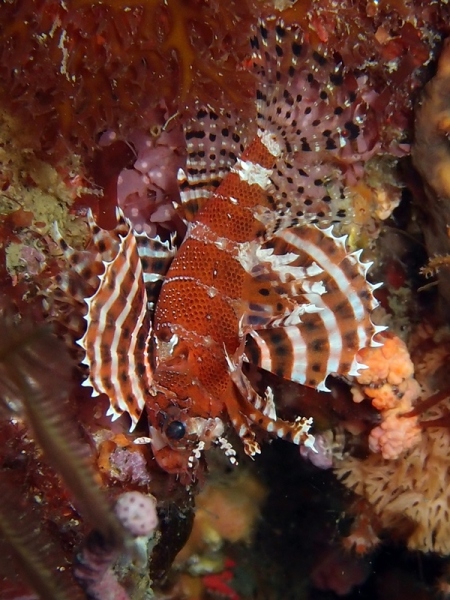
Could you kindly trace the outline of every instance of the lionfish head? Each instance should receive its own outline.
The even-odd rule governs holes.
[[[230,460],[235,457],[235,452],[231,449],[227,452],[228,445],[222,436],[224,432],[224,422],[219,418],[209,418],[192,416],[188,408],[179,408],[178,400],[169,395],[172,401],[168,407],[163,409],[162,405],[167,404],[168,396],[160,390],[156,395],[153,407],[148,409],[148,414],[153,453],[158,463],[168,472],[177,473],[186,472],[196,467],[202,455],[203,451],[209,448],[214,444],[219,444],[225,451]],[[190,398],[185,398],[181,401],[181,405],[191,405]]]

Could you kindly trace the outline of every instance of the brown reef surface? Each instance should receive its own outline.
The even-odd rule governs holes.
[[[385,284],[378,293],[381,317],[407,344],[416,369],[422,369],[422,393],[427,396],[450,386],[445,367],[448,354],[446,311],[436,311],[449,300],[445,270],[440,272],[440,285],[418,291],[427,283],[419,271],[435,253],[448,254],[448,196],[441,168],[450,157],[446,105],[448,45],[437,71],[437,61],[450,28],[450,6],[438,0],[229,0],[103,0],[7,0],[0,5],[0,308],[11,315],[15,327],[30,321],[35,328],[47,322],[52,281],[67,266],[51,234],[55,220],[70,244],[82,249],[87,243],[86,212],[91,208],[102,226],[109,226],[118,202],[117,183],[124,171],[133,169],[139,155],[138,140],[147,136],[171,169],[184,160],[176,133],[198,104],[209,104],[219,111],[232,109],[248,120],[253,117],[254,79],[250,71],[249,36],[259,17],[280,17],[309,31],[312,43],[323,44],[340,55],[346,66],[366,83],[367,101],[376,115],[367,134],[378,150],[352,185],[355,217],[349,240],[375,262],[372,278]],[[398,585],[411,598],[433,598],[436,580],[449,567],[435,555],[412,555],[402,546],[448,554],[431,510],[406,519],[382,510],[391,500],[379,488],[370,500],[361,493],[361,481],[348,484],[365,502],[339,485],[331,470],[320,470],[301,458],[297,448],[282,442],[268,443],[255,463],[243,459],[235,474],[215,451],[207,455],[197,482],[185,482],[161,470],[148,447],[134,443],[126,421],[109,422],[105,397],[91,398],[75,360],[80,357],[72,343],[68,377],[59,381],[66,391],[67,427],[74,431],[109,507],[125,492],[134,491],[157,497],[160,530],[143,571],[120,564],[114,570],[131,598],[205,599],[292,598],[394,598],[392,591]],[[27,544],[32,553],[39,542],[54,548],[47,557],[51,575],[68,574],[55,598],[86,598],[72,576],[73,559],[97,524],[87,518],[65,474],[38,443],[29,420],[11,401],[8,366],[0,348],[0,367],[7,375],[0,386],[0,479],[6,500],[0,500],[0,532],[21,513],[35,537]],[[379,414],[367,400],[354,404],[348,386],[337,381],[330,396],[280,381],[273,382],[285,415],[312,414],[335,464],[347,473],[349,468],[375,486],[386,479],[412,476],[423,508],[429,497],[420,482],[420,464],[431,463],[438,473],[450,466],[442,445],[450,425],[446,400],[430,416],[440,419],[439,428],[425,428],[419,446],[392,462],[368,451],[369,431],[379,424]],[[27,536],[20,529],[14,542],[3,533],[0,545],[5,559],[0,569],[0,597],[7,600],[34,599],[17,550]],[[342,551],[342,539],[349,536],[352,524],[372,546],[365,556]],[[171,187],[153,188],[145,197],[163,207],[171,201]],[[414,165],[426,181],[425,189],[412,164],[410,148],[414,138],[414,108],[418,103]],[[183,230],[172,214],[155,226]],[[13,363],[23,380],[27,379],[27,365]],[[225,519],[232,519],[234,535],[223,532]],[[444,574],[438,586],[448,596],[450,588]],[[437,507],[444,494],[433,478]],[[386,484],[400,506],[403,499]],[[363,525],[354,517],[358,510],[365,519]],[[426,335],[418,324],[426,320]]]

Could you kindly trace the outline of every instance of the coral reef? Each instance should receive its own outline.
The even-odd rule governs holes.
[[[447,514],[448,508],[448,485],[447,477],[449,461],[448,396],[447,377],[445,365],[450,351],[447,329],[436,332],[429,326],[420,325],[409,342],[416,365],[416,376],[415,385],[427,395],[427,390],[442,389],[446,391],[432,395],[427,399],[416,402],[414,409],[394,417],[397,423],[408,423],[407,431],[411,430],[409,426],[410,421],[415,433],[412,444],[401,435],[405,430],[405,424],[395,428],[396,440],[406,452],[392,454],[390,444],[388,453],[371,454],[362,460],[356,457],[348,456],[335,462],[335,472],[344,484],[366,500],[365,511],[369,517],[373,514],[362,530],[364,517],[358,517],[347,544],[359,547],[360,551],[365,552],[378,542],[376,535],[385,529],[395,530],[395,534],[404,539],[410,549],[447,555],[450,551]],[[406,376],[412,377],[412,364],[409,358],[402,361],[404,368],[398,373],[397,366],[401,359],[401,351],[390,357],[389,369],[394,375],[392,382],[404,384]],[[406,403],[401,393],[397,401],[401,405]],[[375,443],[379,443],[380,436],[376,435]],[[382,422],[383,435],[387,429]],[[407,390],[406,394],[408,403],[410,394]],[[393,419],[389,414],[387,421]]]
[[[25,598],[149,598],[199,600],[296,597],[314,600],[336,593],[351,598],[391,598],[398,587],[412,598],[433,598],[433,586],[444,565],[433,556],[410,555],[405,549],[448,556],[449,389],[448,284],[448,61],[449,6],[426,0],[343,1],[337,10],[333,0],[262,1],[175,0],[101,1],[11,0],[0,5],[0,306],[10,306],[13,317],[3,323],[0,344],[0,525],[1,537],[0,596],[6,600]],[[334,133],[341,130],[343,143],[331,161],[320,165],[321,173],[343,197],[349,219],[342,227],[352,251],[364,247],[365,257],[374,261],[373,279],[386,285],[375,293],[382,305],[378,316],[392,331],[378,336],[383,346],[362,350],[357,360],[369,367],[342,383],[328,378],[329,396],[245,365],[243,371],[265,402],[263,416],[274,414],[270,388],[282,419],[294,420],[300,414],[314,416],[316,447],[298,449],[262,433],[263,453],[250,462],[233,436],[221,442],[229,458],[212,449],[200,457],[194,482],[191,465],[174,461],[173,448],[140,420],[131,434],[126,415],[111,423],[106,395],[91,397],[72,332],[83,330],[85,307],[67,281],[70,265],[51,233],[56,220],[63,239],[83,257],[97,254],[86,223],[89,208],[100,226],[111,230],[118,205],[138,232],[174,241],[173,254],[186,233],[179,191],[187,189],[179,171],[199,148],[183,141],[182,128],[193,134],[192,118],[204,104],[218,117],[217,125],[245,136],[256,128],[252,110],[255,85],[249,40],[259,17],[299,24],[312,51],[318,49],[345,72],[345,86],[334,81],[332,103],[343,102],[353,122],[333,117]],[[64,309],[54,278],[67,287],[73,303]],[[308,126],[308,136],[326,137],[326,115],[319,125]],[[419,275],[428,255],[430,259],[422,274],[439,279],[440,313],[436,287]],[[50,318],[69,350],[45,328]],[[315,158],[302,149],[297,158],[310,168]],[[321,188],[310,177],[308,192],[319,194]],[[319,78],[326,73],[318,52]],[[307,73],[301,83],[303,93],[307,89]],[[440,589],[449,591],[444,574]]]
[[[368,368],[355,378],[356,383],[352,388],[353,400],[358,403],[365,398],[370,398],[372,405],[380,411],[381,423],[370,432],[369,439],[369,446],[372,452],[380,452],[384,459],[392,459],[397,458],[406,450],[418,443],[421,435],[421,430],[416,416],[404,416],[410,413],[416,400],[420,395],[420,387],[414,376],[414,367],[405,344],[400,338],[385,333],[378,336],[380,347],[364,349],[359,353],[361,362]]]
[[[239,467],[232,473],[225,473],[218,469],[214,476],[209,480],[196,498],[196,511],[192,531],[186,544],[175,559],[173,566],[176,574],[173,585],[173,592],[182,595],[184,590],[195,588],[201,590],[220,590],[227,597],[238,598],[232,587],[227,586],[227,579],[232,579],[231,569],[235,565],[226,554],[231,544],[250,544],[261,515],[261,507],[268,493],[263,485],[251,471]],[[223,572],[229,573],[223,578]]]
[[[68,354],[61,342],[43,328],[35,329],[25,322],[15,327],[10,316],[3,316],[1,324],[4,335],[0,355],[2,412],[9,412],[18,419],[25,419],[31,428],[33,436],[54,468],[60,472],[81,511],[98,529],[108,542],[118,548],[124,545],[125,535],[121,525],[111,512],[106,501],[96,483],[94,474],[90,467],[85,449],[73,429],[69,428],[66,418],[71,412],[68,403],[71,363]],[[33,556],[33,545],[27,548],[23,521],[15,531],[14,519],[17,513],[6,492],[2,513],[2,529],[23,571],[25,579],[44,597],[58,597],[53,572],[45,565],[46,556],[42,557],[42,563]],[[7,470],[3,469],[3,478],[7,480],[6,476]],[[38,540],[33,540],[35,549]]]
[[[338,465],[335,472],[345,485],[368,500],[370,506],[364,509],[373,511],[378,521],[377,530],[394,530],[396,534],[406,539],[408,548],[425,552],[435,552],[447,556],[450,551],[449,541],[448,498],[449,433],[447,428],[427,428],[414,448],[398,459],[387,461],[375,453],[362,461],[355,458],[348,458]],[[362,544],[362,540],[354,543],[366,551],[373,546],[373,542]],[[363,539],[367,539],[367,533],[363,533]]]
[[[67,144],[74,148],[92,150],[96,144],[96,137],[106,130],[119,128],[125,132],[147,124],[146,113],[164,98],[174,113],[197,96],[204,102],[236,102],[247,96],[248,80],[245,76],[237,88],[233,75],[246,54],[250,28],[251,10],[246,2],[230,2],[226,5],[210,0],[169,1],[149,0],[141,2],[93,2],[76,1],[65,4],[55,0],[22,0],[1,4],[0,17],[3,24],[0,42],[1,97],[15,113],[27,119],[35,134],[38,148],[55,157],[65,151]]]
[[[153,110],[147,117],[148,123],[153,125],[147,131],[139,130],[130,133],[126,139],[127,143],[135,152],[133,167],[120,170],[117,181],[117,203],[138,233],[144,232],[150,236],[156,236],[158,223],[170,230],[173,229],[175,214],[173,203],[179,201],[179,194],[177,176],[179,169],[185,166],[185,144],[183,132],[178,120],[170,118],[166,107],[162,105]],[[99,143],[104,146],[117,141],[117,134],[111,131],[104,134]]]
[[[145,478],[135,476],[132,482],[144,491],[122,491],[110,485],[110,495],[116,498],[114,513],[108,497],[100,488],[101,480],[95,466],[94,436],[104,440],[106,431],[93,427],[92,411],[88,428],[85,414],[80,418],[85,427],[73,427],[75,408],[69,395],[73,384],[71,375],[74,364],[62,342],[44,326],[37,328],[24,320],[17,325],[9,315],[0,320],[4,337],[0,349],[1,446],[2,457],[0,474],[4,491],[0,505],[0,528],[6,556],[13,566],[43,599],[82,598],[73,578],[77,581],[90,597],[107,600],[113,597],[129,598],[118,579],[124,581],[133,598],[139,598],[138,588],[150,589],[148,562],[154,543],[149,544],[158,523],[155,498],[149,494],[149,470],[144,468]],[[27,462],[16,460],[21,454],[27,454]],[[111,569],[121,556],[120,569]],[[94,529],[85,537],[89,523]],[[72,556],[78,546],[79,554],[76,560]],[[12,583],[12,589],[19,593],[17,583]],[[40,552],[40,544],[45,544],[45,552]],[[153,487],[159,486],[153,477]]]
[[[448,178],[450,155],[448,145],[448,138],[450,110],[447,99],[450,82],[449,70],[450,46],[447,38],[440,57],[436,74],[425,88],[416,114],[414,143],[412,149],[412,157],[415,166],[423,178],[425,185],[424,194],[417,198],[418,209],[424,218],[423,230],[428,252],[431,257],[430,263],[424,272],[428,277],[438,272],[439,290],[446,304],[441,308],[447,316],[450,298],[449,275],[449,268],[445,260],[450,251],[448,229],[450,218],[449,209],[450,188]]]
[[[129,596],[123,587],[119,584],[113,571],[113,567],[119,554],[120,548],[117,543],[113,543],[98,531],[94,530],[88,536],[76,557],[74,567],[74,577],[89,597],[95,600],[131,600]],[[155,498],[146,496],[139,492],[126,492],[119,497],[115,504],[114,511],[118,519],[128,533],[146,547],[149,537],[154,536],[158,521]],[[147,566],[147,557],[145,552],[143,564],[141,568]]]
[[[366,580],[370,570],[368,563],[363,559],[360,558],[356,559],[349,554],[343,554],[338,547],[332,549],[324,559],[323,563],[313,570],[311,576],[314,585],[317,589],[326,591],[331,590],[339,597],[348,595],[354,587],[360,586]]]
[[[231,105],[240,104],[244,113],[252,96],[248,93],[251,79],[242,72],[251,26],[257,13],[270,14],[274,12],[273,2],[229,2],[226,6],[213,0],[182,2],[178,0],[133,2],[131,6],[124,2],[72,2],[64,6],[55,0],[22,0],[2,3],[0,17],[4,25],[0,39],[1,97],[16,113],[27,119],[36,134],[35,143],[54,157],[66,150],[67,145],[91,149],[96,145],[95,136],[109,129],[128,132],[146,124],[146,112],[164,98],[174,113],[199,98],[204,103]],[[299,22],[305,29],[312,28],[316,37],[339,49],[345,62],[357,63],[372,81],[384,82],[376,102],[377,114],[385,139],[396,137],[407,121],[411,106],[410,88],[418,86],[418,68],[429,59],[430,43],[436,43],[436,34],[428,25],[444,27],[444,9],[421,0],[408,1],[405,5],[390,1],[371,3],[368,11],[365,2],[344,4],[338,14],[331,3],[308,0],[291,4],[283,13],[286,20]]]

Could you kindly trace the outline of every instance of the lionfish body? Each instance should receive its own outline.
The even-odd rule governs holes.
[[[185,127],[188,152],[187,170],[179,173],[182,213],[188,225],[186,237],[177,251],[172,240],[166,242],[136,234],[121,214],[115,231],[102,231],[91,219],[95,256],[72,251],[61,241],[83,283],[83,294],[87,298],[86,331],[81,341],[89,370],[88,385],[110,397],[112,416],[129,413],[134,426],[146,406],[153,436],[158,435],[183,459],[167,458],[167,469],[193,465],[204,445],[216,440],[234,462],[234,451],[222,435],[227,421],[231,421],[250,456],[258,452],[257,432],[262,429],[273,435],[311,445],[310,419],[299,417],[294,423],[278,419],[270,387],[262,397],[253,388],[242,369],[244,361],[284,378],[326,391],[327,375],[351,376],[358,373],[357,351],[373,342],[372,337],[379,329],[369,319],[375,304],[372,285],[366,281],[367,266],[346,249],[345,239],[333,236],[332,223],[344,217],[345,197],[341,163],[358,150],[358,137],[364,121],[356,82],[338,59],[310,47],[301,32],[278,23],[271,28],[263,23],[251,42],[258,81],[256,132],[246,140],[245,127],[229,114],[219,115],[209,108],[198,110],[197,119]]]

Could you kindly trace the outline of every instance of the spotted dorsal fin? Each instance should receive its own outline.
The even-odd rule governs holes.
[[[261,22],[251,42],[253,65],[259,80],[257,96],[258,126],[263,131],[270,131],[284,147],[287,154],[302,151],[306,153],[333,152],[337,154],[346,146],[350,146],[351,150],[358,152],[357,139],[361,132],[362,118],[356,119],[356,112],[364,101],[358,94],[358,83],[353,75],[345,66],[338,52],[332,52],[323,44],[312,45],[308,34],[297,26],[285,26],[281,20],[272,26]]]
[[[178,175],[181,203],[181,213],[185,221],[193,221],[198,211],[210,197],[212,192],[221,182],[233,166],[244,149],[246,141],[245,128],[244,124],[238,116],[229,112],[219,113],[210,108],[201,108],[197,113],[195,119],[188,121],[184,128],[187,147],[187,158],[186,171],[180,169]]]
[[[348,220],[349,197],[342,179],[342,169],[331,164],[320,161],[316,164],[298,166],[298,160],[291,160],[287,157],[277,161],[271,179],[273,186],[271,192],[276,213],[278,217],[289,216],[307,223],[319,223],[324,226]]]
[[[282,21],[261,22],[251,42],[254,69],[258,77],[257,104],[257,116],[259,135],[270,139],[283,149],[271,176],[272,188],[268,191],[272,198],[273,207],[281,214],[292,214],[304,217],[306,222],[315,222],[317,215],[323,225],[345,219],[348,206],[347,190],[343,184],[349,163],[368,153],[366,138],[363,133],[371,115],[355,76],[344,64],[338,52],[329,50],[322,44],[313,45],[309,35],[296,26],[285,26]]]
[[[265,264],[271,284],[281,294],[296,300],[296,304],[289,314],[283,313],[261,326],[252,323],[249,327],[246,349],[247,360],[252,363],[279,376],[322,390],[326,389],[325,381],[328,374],[347,375],[356,375],[360,366],[356,358],[358,350],[374,343],[373,336],[385,328],[375,326],[372,322],[370,316],[377,303],[373,296],[374,286],[366,281],[366,274],[370,265],[360,262],[360,252],[347,253],[345,238],[335,238],[331,228],[324,230],[312,225],[284,230],[274,237],[261,252],[262,258],[265,250],[271,250]],[[253,303],[265,304],[261,297],[253,299]]]

